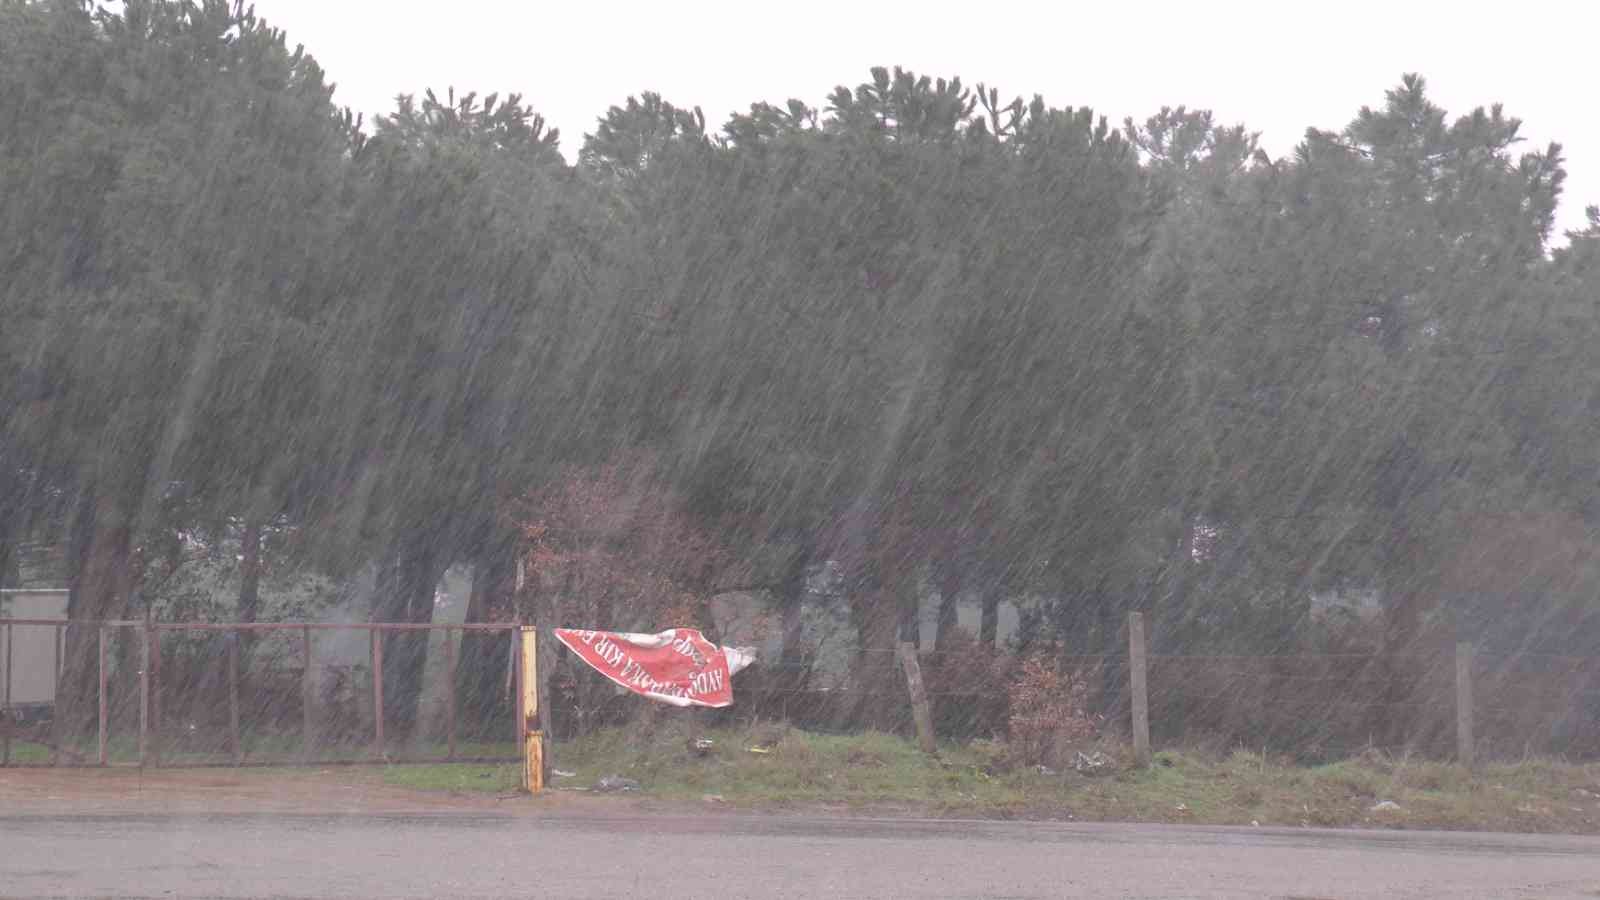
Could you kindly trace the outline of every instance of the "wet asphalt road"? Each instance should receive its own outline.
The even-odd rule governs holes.
[[[727,900],[731,898],[1296,898],[1600,898],[1600,839],[1570,837],[903,820],[714,816],[538,817],[473,814],[317,816],[279,815],[185,816],[6,816],[0,811],[0,897],[316,897],[521,897]]]

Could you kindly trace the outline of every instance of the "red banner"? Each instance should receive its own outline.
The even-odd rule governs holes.
[[[672,629],[655,634],[623,633],[557,628],[554,636],[589,665],[615,683],[642,696],[679,706],[727,707],[732,703],[732,674],[753,660],[748,652],[714,645],[698,631],[691,629]]]

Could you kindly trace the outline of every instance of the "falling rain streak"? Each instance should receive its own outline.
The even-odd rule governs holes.
[[[59,647],[26,652],[54,691],[54,718],[36,734],[66,755],[96,731],[102,672],[112,735],[144,714],[170,742],[243,731],[240,759],[284,741],[366,743],[376,722],[382,754],[432,741],[508,741],[512,733],[507,634],[426,625],[504,622],[650,633],[678,625],[765,645],[741,708],[834,729],[909,728],[896,647],[916,643],[942,737],[1004,733],[1024,674],[1074,697],[1086,723],[1127,716],[1127,613],[1145,614],[1156,739],[1201,735],[1328,759],[1369,744],[1451,752],[1455,645],[1472,643],[1483,752],[1600,753],[1600,587],[1596,413],[1600,405],[1600,213],[1566,239],[1551,232],[1564,174],[1560,148],[1522,146],[1517,120],[1497,107],[1446,113],[1411,74],[1336,132],[1310,131],[1290,156],[1269,159],[1249,129],[1182,107],[1116,126],[1088,108],[884,68],[812,102],[760,102],[720,123],[648,92],[605,110],[569,165],[556,134],[519,96],[431,91],[368,123],[339,108],[329,73],[262,19],[213,0],[94,11],[79,2],[0,3],[0,584],[67,589]],[[570,735],[633,714],[597,676],[554,656],[540,661],[546,733]],[[367,632],[151,630],[141,623],[382,622],[409,627]]]

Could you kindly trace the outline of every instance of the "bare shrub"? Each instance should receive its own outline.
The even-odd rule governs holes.
[[[1088,711],[1089,691],[1084,679],[1037,656],[1023,661],[1009,689],[1010,713],[1009,721],[1010,751],[1016,762],[1026,765],[1065,766],[1070,760],[1072,752],[1093,742],[1098,734],[1098,720]]]

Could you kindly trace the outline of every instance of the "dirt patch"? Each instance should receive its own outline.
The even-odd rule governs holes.
[[[504,804],[494,795],[469,795],[405,789],[384,784],[381,770],[348,768],[268,770],[0,769],[0,808],[11,814],[174,813],[313,812],[317,813],[396,812],[457,809],[468,810],[492,809]]]
[[[569,815],[602,817],[674,810],[713,815],[723,811],[709,806],[666,801],[642,795],[602,796],[571,790],[550,790],[536,797],[514,792],[420,790],[386,783],[384,767],[257,769],[18,768],[0,770],[0,815],[40,816],[165,814],[214,815],[278,813],[301,814],[352,814],[501,813],[520,816]]]

